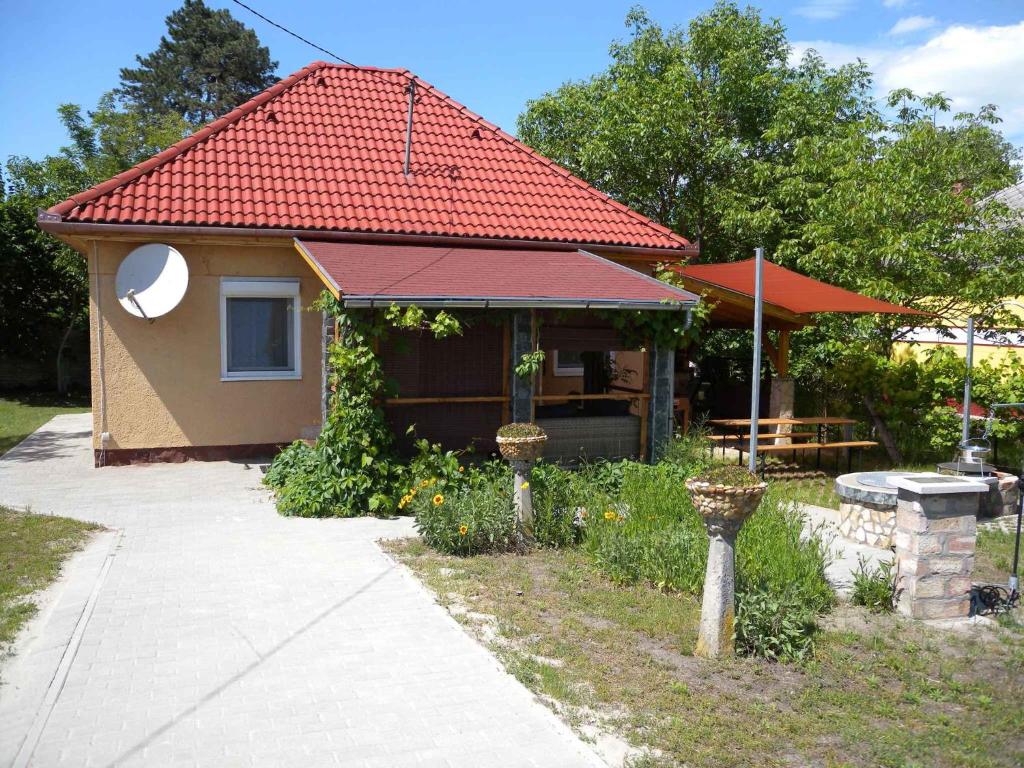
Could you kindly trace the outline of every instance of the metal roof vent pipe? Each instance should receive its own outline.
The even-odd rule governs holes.
[[[403,172],[406,177],[410,176],[411,168],[411,154],[414,119],[414,111],[416,88],[416,80],[412,77],[406,90],[409,96],[407,126],[404,157]]]

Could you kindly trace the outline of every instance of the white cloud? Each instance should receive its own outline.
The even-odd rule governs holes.
[[[923,43],[877,47],[834,43],[829,41],[807,41],[793,44],[793,56],[798,57],[809,48],[815,48],[832,66],[862,58],[874,72],[879,96],[899,87],[906,87],[920,94],[942,92],[951,99],[953,111],[974,110],[986,103],[995,103],[1004,122],[999,126],[1008,138],[1018,144],[1024,143],[1024,65],[1024,21],[1014,25],[1000,26],[976,26],[954,25],[936,33]]]
[[[847,12],[853,4],[853,0],[808,0],[804,4],[795,8],[794,13],[803,17],[816,20],[828,20],[837,18]]]
[[[937,26],[939,22],[936,18],[916,15],[900,19],[896,23],[887,33],[891,36],[899,36],[931,28]]]

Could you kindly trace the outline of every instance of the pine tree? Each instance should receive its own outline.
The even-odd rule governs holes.
[[[166,18],[168,36],[163,36],[157,49],[147,56],[136,56],[139,68],[121,68],[121,86],[117,91],[118,95],[141,112],[156,116],[170,112],[182,115],[192,126],[199,126],[224,114],[274,83],[277,62],[270,59],[269,49],[261,44],[255,32],[237,20],[226,10],[212,10],[201,0],[185,0],[184,5]]]

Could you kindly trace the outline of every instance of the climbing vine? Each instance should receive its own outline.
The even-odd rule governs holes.
[[[462,333],[463,322],[444,310],[431,314],[416,306],[401,308],[393,304],[383,311],[346,309],[332,295],[325,293],[310,307],[337,318],[339,339],[328,346],[329,384],[332,391],[326,421],[314,446],[298,440],[276,457],[264,480],[277,490],[278,509],[284,514],[308,517],[350,516],[393,512],[405,483],[405,468],[395,455],[393,435],[387,423],[382,404],[390,394],[377,348],[392,330],[422,330],[442,338]]]

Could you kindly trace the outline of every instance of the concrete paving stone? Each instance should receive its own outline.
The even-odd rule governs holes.
[[[43,596],[43,609],[20,637],[0,690],[0,765],[9,765],[33,723],[47,718],[30,763],[37,766],[291,766],[502,768],[509,766],[581,767],[603,765],[590,749],[514,679],[442,609],[414,579],[380,550],[376,540],[413,534],[410,519],[303,520],[279,517],[256,466],[232,462],[92,468],[89,415],[59,416],[0,460],[0,504],[99,522],[109,530],[69,561],[58,584]],[[43,712],[41,702],[77,627],[81,638],[53,707]],[[88,621],[80,625],[85,604],[97,592]]]

